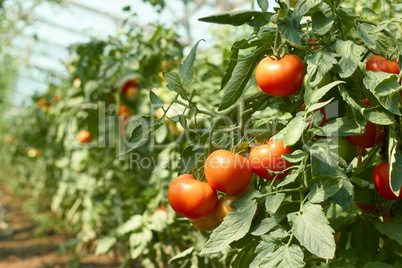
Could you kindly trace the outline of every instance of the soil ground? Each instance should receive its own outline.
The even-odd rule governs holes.
[[[93,255],[87,255],[72,263],[73,258],[77,256],[70,252],[63,255],[58,254],[59,243],[70,241],[73,237],[65,234],[60,234],[52,232],[45,235],[38,235],[37,230],[38,226],[27,212],[23,211],[22,207],[23,201],[21,197],[13,196],[4,185],[0,181],[0,268],[26,268],[53,267],[57,268],[66,267],[118,267],[119,263],[113,262],[112,258],[105,256],[98,257]],[[1,223],[2,213],[6,212],[6,222],[9,227],[9,234],[2,229]]]

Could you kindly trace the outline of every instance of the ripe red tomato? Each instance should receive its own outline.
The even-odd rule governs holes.
[[[253,175],[253,171],[250,164],[249,160],[242,156],[225,150],[217,150],[209,155],[205,163],[204,170],[205,175],[208,182],[211,187],[222,192],[229,194],[235,194],[239,193],[245,189],[249,184],[251,180]]]
[[[238,194],[234,195],[225,195],[220,199],[216,208],[215,211],[216,216],[219,221],[222,222],[225,217],[229,212],[233,210],[234,209],[230,206],[232,202],[241,196],[254,189],[252,187],[248,186],[248,187]],[[258,208],[253,218],[254,220],[258,214],[259,210],[259,205],[258,203]]]
[[[392,200],[397,200],[402,199],[402,196],[398,197],[392,192],[389,179],[390,173],[388,161],[380,164],[374,169],[373,174],[373,180],[375,187],[380,195],[387,199]],[[401,190],[402,192],[402,187]]]
[[[212,213],[205,217],[198,219],[189,219],[189,222],[197,229],[201,231],[212,231],[219,226],[221,222],[218,219],[214,211]]]
[[[252,148],[249,156],[252,169],[259,177],[270,180],[274,179],[275,174],[269,173],[267,169],[274,171],[282,171],[290,167],[292,165],[288,161],[281,157],[284,154],[291,154],[292,152],[291,147],[285,147],[283,141],[276,141],[271,139],[267,143],[263,145],[259,145]],[[286,176],[287,172],[278,175],[277,179],[281,179]]]
[[[366,63],[366,70],[373,71],[377,71],[390,73],[399,74],[399,69],[398,65],[396,61],[390,61],[385,58],[381,56],[372,56]]]
[[[363,148],[370,148],[378,144],[384,139],[385,133],[384,128],[369,121],[367,121],[366,128],[365,132],[361,135],[349,136],[348,137],[351,142],[358,147]],[[366,106],[371,107],[371,105],[368,99],[365,99],[361,100]]]
[[[129,80],[131,81],[127,81],[123,86],[122,90],[122,94],[123,94],[129,99],[130,99],[137,95],[139,91],[138,85],[136,82],[136,80]]]
[[[90,132],[85,130],[84,131],[80,131],[77,137],[77,139],[81,144],[88,143],[92,140],[92,136]]]
[[[270,95],[275,96],[281,97],[285,96],[289,96],[297,92],[302,84],[305,71],[305,67],[301,59],[295,55],[287,55],[279,60],[268,57],[264,58],[258,65],[256,69],[255,75],[258,86],[265,92]]]
[[[49,107],[51,106],[51,103],[48,103],[45,98],[40,98],[38,101],[38,105],[41,107],[46,107],[44,106]]]
[[[197,219],[205,217],[212,213],[215,209],[218,201],[216,191],[207,183],[196,180],[191,174],[183,174],[172,181],[168,190],[168,200],[170,205],[175,212],[190,219]]]

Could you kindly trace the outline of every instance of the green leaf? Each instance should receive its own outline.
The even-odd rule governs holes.
[[[390,127],[389,130],[389,137],[388,154],[390,169],[390,183],[392,191],[398,196],[402,195],[402,193],[400,193],[400,190],[402,186],[402,154],[398,148],[398,141],[396,131],[394,127]]]
[[[275,214],[282,202],[285,198],[286,197],[285,193],[278,193],[274,195],[268,195],[266,198],[265,205],[266,211],[270,213],[270,215]]]
[[[106,236],[99,240],[99,242],[96,248],[95,255],[98,256],[106,253],[114,246],[117,241],[116,237]]]
[[[357,23],[357,25],[359,32],[360,35],[365,44],[369,45],[370,46],[375,46],[376,36],[369,33],[373,27],[372,25],[367,24],[363,24]]]
[[[269,253],[262,258],[259,262],[259,267],[285,267],[292,268],[305,267],[305,264],[303,260],[304,256],[303,252],[300,247],[301,246],[295,245],[282,245],[274,251]]]
[[[236,268],[248,267],[255,257],[256,253],[255,255],[254,251],[256,247],[256,246],[253,242],[252,244],[247,245],[240,250],[240,252],[239,252],[231,265],[231,267]]]
[[[338,55],[341,55],[341,58],[338,64],[338,71],[341,78],[347,78],[351,76],[355,71],[359,63],[361,55],[365,51],[364,47],[360,46],[349,40],[347,41],[343,41],[338,39],[332,46]]]
[[[285,218],[287,214],[285,210],[283,208],[279,208],[274,214],[271,214],[271,216],[266,218],[261,221],[261,223],[256,225],[251,228],[250,233],[255,236],[260,236],[267,233],[273,229],[276,226]]]
[[[257,268],[261,267],[262,260],[269,254],[273,252],[276,249],[281,246],[281,242],[280,238],[277,237],[272,234],[261,236],[262,240],[256,248],[255,253],[257,254],[255,258],[249,267],[252,268]]]
[[[235,43],[234,43],[231,49],[232,52],[230,56],[230,60],[229,62],[225,73],[224,76],[221,81],[221,89],[223,89],[226,85],[227,83],[230,79],[234,70],[235,66],[236,66],[238,61],[237,61],[239,54],[239,48],[237,48],[237,44],[243,41],[239,41]]]
[[[366,14],[372,16],[377,17],[379,16],[376,12],[369,8],[365,7],[363,7],[362,11],[362,15]]]
[[[219,252],[227,247],[232,242],[240,239],[245,236],[248,232],[250,228],[252,220],[257,209],[257,200],[253,198],[261,196],[257,191],[251,191],[235,200],[232,204],[233,210],[228,213],[221,224],[214,230],[201,252],[201,255],[215,253]]]
[[[383,125],[391,125],[396,122],[395,115],[394,115],[381,106],[376,106],[376,107],[364,109],[363,114],[364,116],[367,120],[376,124]]]
[[[269,5],[268,0],[257,0],[257,2],[262,11],[265,12],[268,10]]]
[[[331,176],[332,177],[340,177],[345,178],[347,177],[345,171],[339,167],[339,163],[344,160],[342,159],[335,153],[330,150],[329,145],[325,140],[318,140],[311,146],[310,150],[311,162],[312,174],[313,178],[319,178]]]
[[[141,232],[133,233],[131,234],[129,239],[130,249],[130,256],[132,259],[136,259],[143,254],[144,250],[145,252],[149,246],[149,241],[150,243],[153,237],[152,233],[153,232],[147,229],[143,229]]]
[[[142,215],[134,215],[127,221],[121,225],[117,227],[116,232],[120,236],[128,233],[134,231],[138,231],[142,226]]]
[[[381,55],[390,60],[394,60],[397,58],[398,52],[396,41],[394,38],[387,35],[382,32],[378,32],[378,31],[382,31],[385,25],[379,25],[370,32],[371,33],[375,33],[377,32],[375,41],[376,45],[375,48],[371,47],[370,48],[373,52],[373,53],[377,55]]]
[[[169,90],[174,91],[178,93],[185,99],[185,92],[183,86],[181,82],[180,77],[177,73],[171,72],[163,72],[163,76],[167,82],[168,83],[167,86]]]
[[[312,31],[320,35],[324,35],[325,34],[331,29],[334,22],[334,16],[332,13],[327,16],[325,16],[323,12],[319,11],[319,12],[314,13],[312,17]]]
[[[194,74],[194,63],[196,59],[196,51],[198,46],[201,41],[206,41],[202,39],[201,39],[194,45],[189,54],[183,63],[180,67],[179,75],[183,80],[183,86],[186,86],[190,84],[193,78]]]
[[[391,222],[376,222],[375,225],[376,229],[381,232],[381,233],[398,242],[400,246],[401,244],[402,246],[402,224]]]
[[[334,58],[338,55],[322,50],[320,50],[311,55],[306,56],[307,64],[307,72],[309,76],[310,82],[310,86],[313,87],[317,86],[323,78],[325,74],[329,72],[333,66],[338,61]]]
[[[298,177],[303,170],[304,169],[304,165],[300,165],[298,169],[295,172],[287,174],[285,178],[286,179],[281,180],[279,184],[278,183],[278,187],[282,187],[294,182]]]
[[[289,162],[292,163],[297,163],[302,161],[307,155],[307,153],[301,150],[297,149],[289,155],[290,154],[285,154],[281,156],[283,158]]]
[[[313,103],[315,104],[310,105],[307,107],[306,112],[311,112],[316,111],[332,102],[333,100],[333,98],[330,99],[330,100],[323,102]]]
[[[323,136],[347,136],[361,134],[364,129],[358,126],[353,118],[341,117],[341,118],[337,118],[326,123],[323,127],[319,128],[319,130],[316,134]]]
[[[164,103],[164,101],[157,96],[157,95],[151,90],[149,91],[151,104],[155,107],[163,107]]]
[[[236,11],[232,11],[219,14],[201,18],[200,17],[199,21],[211,23],[224,24],[229,24],[234,26],[238,26],[242,25],[246,23],[253,27],[260,27],[266,25],[269,21],[270,17],[274,14],[266,12],[251,11],[245,10],[238,10]]]
[[[364,268],[395,268],[395,266],[382,262],[370,262],[366,263],[363,267]]]
[[[288,12],[288,16],[283,19],[278,20],[277,22],[278,28],[283,38],[284,38],[292,45],[297,47],[301,47],[302,46],[301,41],[302,32],[301,31],[300,23],[293,19],[293,18]]]
[[[350,180],[346,178],[346,179],[343,180],[343,184],[340,190],[334,195],[330,198],[334,201],[339,205],[345,210],[349,209],[350,205],[351,206],[355,196],[354,193],[354,187]]]
[[[336,245],[333,234],[334,230],[330,226],[320,205],[316,205],[308,202],[303,207],[301,213],[292,213],[288,215],[288,219],[291,224],[292,231],[299,242],[311,252],[319,257],[326,259],[331,259],[334,257]]]
[[[310,186],[311,190],[308,195],[308,199],[309,199],[311,203],[320,203],[326,200],[337,193],[341,188],[343,185],[344,177],[334,177],[326,176],[324,175],[312,181]]]
[[[294,9],[294,13],[295,21],[299,24],[303,16],[311,10],[309,9],[311,9],[319,5],[322,1],[320,0],[299,0],[297,4]]]
[[[362,113],[362,105],[361,107],[362,102],[361,101],[356,99],[351,96],[344,85],[340,85],[339,88],[339,92],[344,100],[349,106],[351,109],[354,116],[354,118],[357,124],[363,127],[365,127],[365,126],[367,122]]]
[[[194,248],[195,247],[191,247],[181,252],[170,259],[169,258],[168,264],[170,264],[174,263],[188,259],[189,259],[193,256]]]
[[[222,98],[218,109],[219,111],[224,110],[228,108],[235,103],[236,103],[242,94],[253,72],[256,65],[255,56],[250,56],[250,55],[241,59],[237,64],[233,71],[232,76],[227,84],[227,85]]]
[[[191,145],[190,145],[185,148],[181,154],[179,163],[178,165],[179,175],[184,174],[190,173],[192,169],[197,163],[198,160],[205,152],[206,151],[200,148],[196,149]]]

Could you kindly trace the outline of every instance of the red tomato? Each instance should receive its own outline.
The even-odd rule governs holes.
[[[250,162],[254,172],[260,177],[266,179],[271,180],[275,178],[275,174],[269,173],[267,169],[274,171],[282,171],[290,167],[292,165],[288,161],[281,157],[284,154],[291,154],[292,152],[291,147],[285,147],[283,141],[269,140],[266,144],[253,147],[251,150],[249,158],[250,158]],[[278,175],[277,179],[281,179],[286,176],[287,172]]]
[[[397,200],[402,199],[402,196],[398,197],[392,192],[389,179],[390,173],[388,161],[380,164],[374,169],[373,174],[373,180],[375,187],[380,195],[387,199],[392,200]],[[402,187],[401,190],[402,192]]]
[[[77,139],[81,144],[88,143],[92,140],[92,136],[90,132],[85,130],[84,131],[80,131],[77,137]]]
[[[309,44],[313,44],[317,43],[317,40],[315,40],[309,39],[308,42]],[[319,48],[317,45],[316,50],[319,50]],[[311,46],[311,49],[314,49],[314,46]]]
[[[366,63],[366,70],[373,71],[377,71],[389,73],[399,74],[399,69],[398,65],[396,61],[389,61],[385,58],[381,56],[372,56]]]
[[[221,222],[218,219],[214,212],[212,212],[212,213],[205,217],[198,219],[189,219],[189,222],[197,229],[201,231],[212,231],[219,226]]]
[[[229,212],[233,210],[232,206],[231,208],[231,203],[235,200],[253,189],[253,188],[249,186],[244,190],[238,194],[234,195],[224,195],[219,201],[217,206],[215,210],[215,214],[217,218],[221,223],[223,220]],[[259,205],[258,203],[258,208],[253,218],[254,220],[258,214],[259,210]]]
[[[208,182],[211,187],[222,192],[229,194],[235,194],[239,193],[245,189],[249,184],[251,180],[253,175],[253,171],[250,164],[249,160],[242,156],[225,150],[217,150],[209,155],[205,163],[204,170],[205,175]]]
[[[301,59],[295,55],[287,55],[279,60],[268,57],[264,58],[258,65],[256,69],[255,75],[258,86],[265,92],[270,95],[275,96],[281,97],[285,96],[289,96],[297,92],[302,84],[305,71],[305,67]]]
[[[215,209],[218,201],[216,191],[207,183],[196,180],[191,174],[183,174],[172,181],[168,190],[168,200],[170,205],[175,212],[190,219],[197,219],[205,217],[212,213]]]
[[[366,125],[366,129],[364,133],[360,135],[350,136],[348,136],[349,140],[355,145],[358,147],[363,148],[370,148],[380,143],[383,139],[385,135],[384,128],[369,121],[368,121]],[[368,99],[365,99],[361,100],[366,106],[371,107],[371,105]]]
[[[135,80],[129,80],[131,81],[127,81],[123,86],[122,91],[123,94],[127,94],[126,93],[129,88],[137,88],[138,90],[138,85]]]

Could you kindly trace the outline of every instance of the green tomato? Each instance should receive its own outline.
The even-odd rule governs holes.
[[[347,138],[343,137],[328,137],[328,138],[332,139],[333,142],[339,145],[339,147],[332,150],[332,152],[336,153],[345,160],[348,165],[356,156],[357,154],[357,147],[350,141]]]

